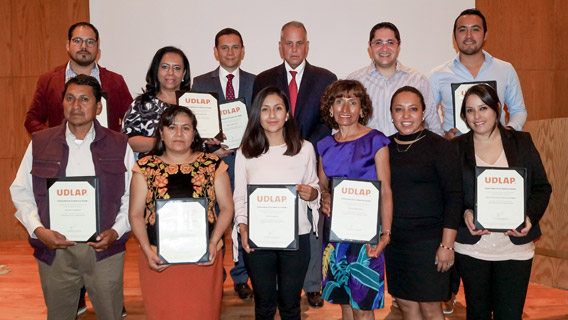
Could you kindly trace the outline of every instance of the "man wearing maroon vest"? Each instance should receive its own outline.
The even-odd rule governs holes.
[[[66,82],[80,73],[95,77],[106,93],[107,107],[107,128],[120,132],[122,119],[132,101],[132,97],[122,76],[97,64],[96,58],[99,53],[100,40],[98,31],[92,24],[85,22],[79,22],[72,25],[68,31],[68,41],[66,47],[70,60],[66,63],[40,76],[32,102],[26,116],[25,123],[26,130],[30,133],[59,125],[63,122],[64,118],[61,102],[61,97]]]
[[[129,187],[134,157],[126,136],[102,127],[95,118],[101,110],[101,87],[93,76],[79,75],[66,82],[63,98],[63,113],[66,121],[61,125],[34,133],[10,190],[14,204],[17,209],[15,216],[25,227],[30,235],[29,241],[34,250],[34,256],[37,261],[44,297],[48,310],[48,319],[75,319],[80,288],[85,285],[98,318],[103,319],[121,319],[123,303],[123,274],[125,243],[128,239],[130,228],[128,217]],[[47,179],[74,176],[97,176],[99,184],[100,232],[92,242],[80,243],[67,240],[64,235],[50,228],[47,186]]]

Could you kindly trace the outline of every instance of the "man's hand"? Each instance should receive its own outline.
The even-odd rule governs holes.
[[[34,230],[34,233],[40,241],[50,249],[52,250],[59,249],[65,249],[69,246],[73,246],[77,243],[72,241],[67,241],[65,236],[56,231],[44,228],[45,227],[39,227]]]
[[[457,128],[453,128],[445,132],[445,138],[448,140],[450,140],[454,138],[459,131]]]
[[[96,239],[97,242],[88,242],[87,244],[93,247],[97,252],[101,252],[109,248],[112,243],[114,243],[118,237],[118,236],[117,232],[113,229],[111,228],[104,231],[97,236]]]
[[[221,144],[219,149],[216,150],[212,153],[218,156],[220,158],[226,157],[228,155],[234,152],[234,150],[228,149],[227,150],[228,146],[227,145]]]

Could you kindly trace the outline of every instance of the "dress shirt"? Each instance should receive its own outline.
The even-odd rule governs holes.
[[[391,98],[395,91],[404,86],[412,86],[419,90],[424,97],[425,103],[425,128],[439,135],[443,135],[440,118],[437,112],[437,104],[435,103],[433,93],[427,78],[422,74],[415,70],[407,67],[396,61],[396,72],[388,79],[381,74],[376,68],[373,62],[368,66],[350,74],[347,78],[360,81],[366,89],[372,101],[373,107],[373,113],[367,124],[370,128],[378,130],[387,136],[389,136],[397,132],[392,120],[390,109]]]
[[[44,227],[40,220],[36,203],[33,191],[33,185],[31,171],[33,163],[32,146],[32,142],[30,142],[21,163],[14,181],[10,187],[10,190],[13,202],[17,210],[15,216],[24,226],[32,238],[37,238],[33,231],[39,227]],[[95,172],[90,145],[96,136],[93,125],[83,140],[78,140],[69,129],[67,124],[66,133],[66,139],[69,150],[68,163],[66,169],[66,177],[79,176],[94,176]],[[128,219],[129,197],[129,192],[130,182],[132,174],[131,170],[127,170],[125,174],[125,188],[123,196],[121,198],[121,205],[112,227],[117,233],[119,238],[125,233],[130,231],[130,225]],[[135,162],[133,152],[128,143],[124,161],[126,168],[132,168]]]
[[[493,57],[488,53],[483,51],[485,59],[476,77],[473,77],[467,68],[461,63],[459,54],[453,59],[433,69],[430,76],[430,81],[434,94],[436,105],[442,103],[444,114],[443,127],[445,132],[454,127],[454,119],[453,96],[451,89],[451,83],[456,83],[480,81],[496,81],[498,94],[502,107],[506,104],[510,115],[509,122],[505,123],[505,112],[501,112],[500,122],[505,126],[510,126],[520,132],[527,118],[527,114],[519,80],[514,67],[509,63]]]
[[[65,83],[78,75],[71,67],[71,66],[70,62],[68,62],[66,67],[65,74]],[[90,76],[96,78],[98,82],[102,85],[101,83],[100,76],[100,71],[96,62],[95,61],[94,66],[91,70]]]
[[[304,59],[301,64],[296,67],[296,69],[292,69],[290,65],[285,61],[284,61],[287,77],[287,81],[288,85],[289,85],[292,79],[292,75],[291,75],[290,71],[296,71],[297,73],[295,77],[296,83],[298,88],[298,92],[299,94],[302,79],[306,64],[306,60]]]
[[[235,165],[235,188],[233,197],[235,209],[234,224],[232,235],[234,244],[238,243],[237,231],[240,223],[247,224],[247,184],[304,184],[309,185],[318,191],[318,196],[312,201],[308,202],[298,197],[298,235],[309,234],[313,229],[317,233],[318,228],[320,199],[320,190],[318,181],[314,148],[309,141],[305,140],[299,153],[293,156],[284,155],[287,149],[287,145],[271,146],[268,151],[255,158],[246,159],[239,147],[237,151]],[[312,216],[312,224],[308,218],[308,206],[311,210]],[[236,262],[238,250],[233,250],[233,257]]]
[[[227,76],[228,74],[232,74],[234,76],[232,80],[232,84],[234,89],[235,94],[235,98],[239,98],[239,84],[240,78],[239,76],[240,74],[238,66],[233,72],[229,72],[226,70],[221,66],[219,68],[219,77],[223,93],[226,99],[226,89],[228,81]]]

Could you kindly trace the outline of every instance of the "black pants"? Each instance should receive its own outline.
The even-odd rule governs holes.
[[[495,320],[509,319],[520,320],[522,316],[528,285],[532,263],[532,259],[527,260],[486,261],[473,258],[469,256],[456,253],[456,266],[463,282],[467,308],[467,320],[486,319],[492,319],[492,315]]]
[[[299,236],[299,249],[295,251],[269,250],[257,250],[249,254],[244,254],[245,263],[255,294],[255,319],[274,319],[277,305],[279,310],[281,319],[285,320],[290,319],[301,320],[300,302],[303,283],[310,259],[310,249],[309,234]]]

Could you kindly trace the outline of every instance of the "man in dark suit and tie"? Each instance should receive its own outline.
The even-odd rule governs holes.
[[[252,90],[255,77],[253,74],[243,71],[239,66],[245,54],[245,49],[241,35],[237,30],[230,28],[225,28],[217,33],[215,40],[214,54],[220,65],[217,69],[194,78],[192,91],[199,92],[212,92],[217,94],[219,99],[219,103],[221,103],[238,98],[244,98],[248,111],[252,102]],[[248,282],[248,275],[244,265],[244,260],[242,254],[242,249],[239,242],[239,262],[229,271],[234,283],[234,289],[242,300],[246,300],[251,299],[253,294]],[[234,169],[235,155],[234,150],[228,149],[223,145],[218,146],[213,146],[208,149],[225,161],[229,167],[228,171],[232,189],[234,186]]]
[[[281,38],[279,44],[280,55],[285,59],[282,64],[259,74],[256,78],[253,89],[253,97],[261,90],[268,86],[277,86],[285,92],[290,100],[293,116],[299,129],[302,138],[308,140],[316,147],[318,141],[331,134],[331,129],[321,121],[319,110],[320,100],[325,88],[337,79],[336,75],[329,71],[309,64],[306,60],[309,49],[309,43],[305,26],[300,22],[292,21],[285,24],[281,30]],[[323,307],[323,300],[321,299],[322,255],[321,231],[324,219],[320,219],[318,229],[319,239],[313,231],[310,236],[311,257],[303,288],[307,294],[309,304],[313,307]]]

